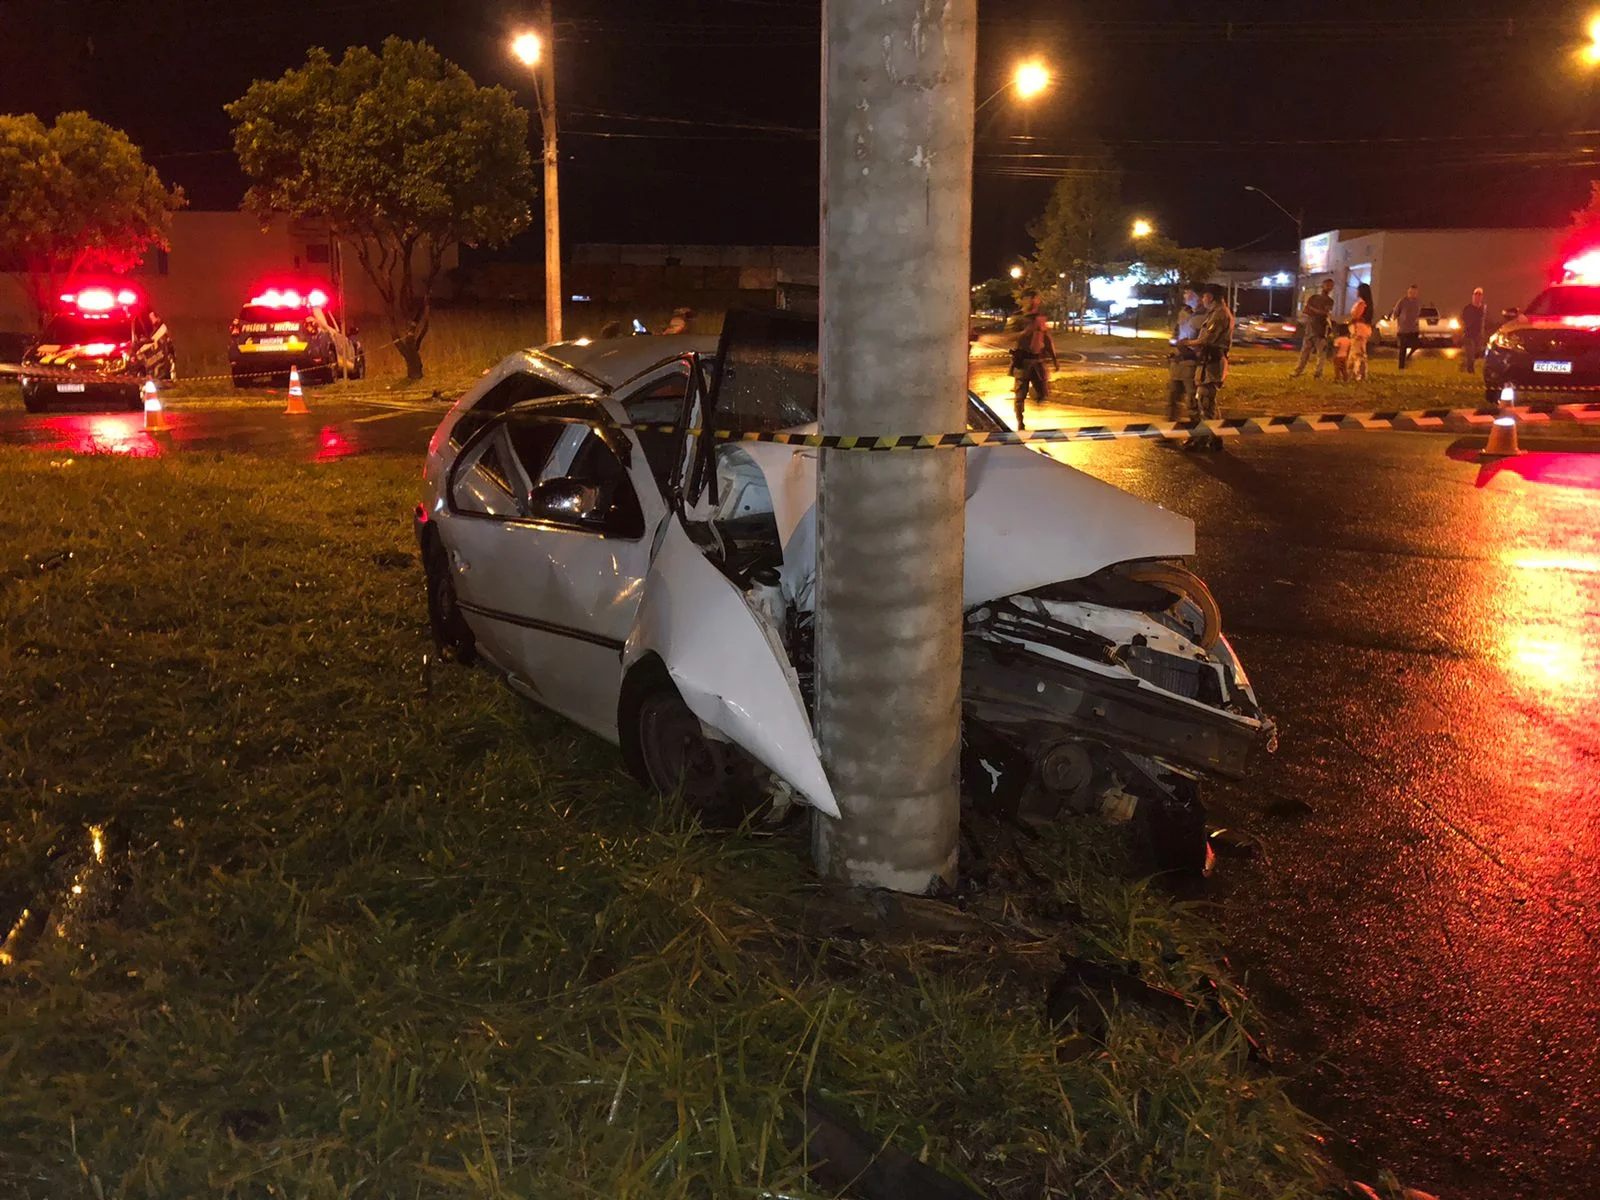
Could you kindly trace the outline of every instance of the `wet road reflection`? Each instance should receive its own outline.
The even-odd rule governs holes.
[[[33,415],[17,411],[0,412],[0,443],[57,454],[153,457],[176,452],[256,453],[306,461],[326,461],[364,453],[420,455],[444,411],[444,405],[388,406],[345,404],[316,408],[312,416],[291,417],[261,407],[167,410],[170,432],[153,435],[145,432],[143,413],[66,413]]]
[[[1211,793],[1218,817],[1262,836],[1266,853],[1258,863],[1230,863],[1218,881],[1224,926],[1257,995],[1276,1019],[1305,1104],[1352,1137],[1358,1161],[1392,1167],[1410,1182],[1452,1196],[1590,1197],[1600,1150],[1600,562],[1600,492],[1586,486],[1548,486],[1507,467],[1480,486],[1477,465],[1449,460],[1443,438],[1379,434],[1277,445],[1241,444],[1213,457],[1142,445],[1056,447],[1056,456],[1198,519],[1199,568],[1222,602],[1225,624],[1283,732],[1277,759],[1247,785]],[[1561,478],[1583,477],[1600,456],[1561,455]]]

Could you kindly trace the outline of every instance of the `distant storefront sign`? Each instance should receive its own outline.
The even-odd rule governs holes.
[[[1301,245],[1301,260],[1300,271],[1302,275],[1320,274],[1328,270],[1332,250],[1334,234],[1329,232],[1304,239]]]

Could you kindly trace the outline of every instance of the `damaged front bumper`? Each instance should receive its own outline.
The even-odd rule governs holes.
[[[1061,604],[1029,597],[1015,597],[974,610],[968,617],[963,680],[964,712],[1019,748],[1046,747],[1066,739],[1099,744],[1153,760],[1186,773],[1241,778],[1276,744],[1276,728],[1262,711],[1232,649],[1219,637],[1209,651],[1173,629],[1160,615],[1112,609],[1092,604]]]

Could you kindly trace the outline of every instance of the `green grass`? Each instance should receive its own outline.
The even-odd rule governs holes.
[[[1126,874],[1115,843],[1092,824],[992,848],[996,862],[1029,860],[1034,881],[978,898],[972,934],[869,939],[844,935],[807,868],[799,832],[707,834],[628,780],[613,749],[516,699],[484,672],[431,663],[408,512],[417,484],[414,463],[360,458],[313,466],[237,458],[65,459],[0,450],[10,498],[0,517],[0,932],[24,904],[49,916],[0,974],[0,1191],[6,1197],[723,1197],[810,1194],[791,1126],[797,1098],[809,1090],[846,1108],[873,1133],[998,1197],[1295,1197],[1317,1195],[1324,1177],[1310,1123],[1245,1059],[1236,1026],[1173,1023],[1116,1009],[1104,1044],[1059,1039],[1043,1019],[1043,994],[1060,950],[1139,961],[1149,977],[1192,992],[1214,967],[1203,923]],[[104,837],[105,862],[91,855],[90,828]]]
[[[1225,415],[1234,416],[1479,406],[1483,396],[1481,375],[1463,375],[1454,359],[1429,354],[1417,357],[1405,373],[1398,372],[1392,351],[1380,351],[1372,360],[1367,381],[1360,383],[1334,382],[1330,365],[1321,381],[1310,377],[1290,378],[1297,359],[1297,352],[1245,346],[1234,349],[1229,376],[1218,397]],[[1089,406],[1138,413],[1163,413],[1166,382],[1165,365],[1148,365],[1099,374],[1064,377],[1057,385],[1064,400]]]

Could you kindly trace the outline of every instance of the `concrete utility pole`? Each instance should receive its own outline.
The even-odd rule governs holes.
[[[543,137],[543,189],[545,224],[545,294],[547,341],[554,342],[562,339],[562,298],[558,169],[558,123],[557,119],[553,13],[551,0],[547,0],[542,9],[538,31],[522,32],[512,42],[512,53],[534,72],[534,88]]]
[[[967,375],[976,0],[824,0],[820,422],[825,434],[936,433],[964,429]],[[817,626],[817,727],[824,763],[844,815],[816,820],[814,847],[818,870],[848,882],[918,893],[954,877],[957,850],[965,461],[961,452],[858,453],[824,450],[820,469]]]

